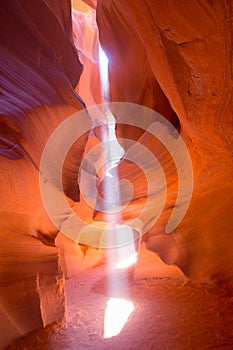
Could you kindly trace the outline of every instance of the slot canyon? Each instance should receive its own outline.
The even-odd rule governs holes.
[[[108,350],[182,350],[233,349],[233,92],[233,0],[2,0],[0,6],[0,252],[0,350]]]

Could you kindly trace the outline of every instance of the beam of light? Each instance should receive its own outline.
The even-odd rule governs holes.
[[[102,48],[100,44],[99,47],[99,63],[100,79],[101,83],[102,91],[103,98],[107,101],[109,101],[109,88],[108,69],[108,58]]]
[[[117,139],[115,129],[116,124],[115,119],[109,109],[105,115],[107,128],[102,131],[100,141],[102,141],[103,147],[107,147],[106,152],[107,157],[104,169],[103,186],[105,199],[110,198],[111,204],[107,201],[103,201],[103,212],[106,212],[106,216],[105,221],[115,227],[113,231],[115,237],[107,237],[107,241],[110,241],[110,249],[112,242],[117,247],[115,252],[111,248],[108,252],[108,257],[109,269],[115,254],[117,258],[115,268],[126,268],[136,262],[137,256],[134,243],[121,247],[122,238],[117,228],[122,220],[122,215],[120,211],[113,213],[111,208],[115,207],[120,208],[122,204],[121,194],[119,188],[118,164],[124,155],[124,150],[120,145]],[[128,320],[130,315],[134,310],[134,306],[133,302],[120,298],[111,297],[107,302],[104,321],[104,331],[103,338],[110,338],[119,334]],[[108,70],[108,58],[99,44],[99,67],[102,96],[106,102],[110,102]],[[109,278],[108,285],[108,289],[113,296],[122,291],[124,296],[128,294],[128,280],[124,278],[119,279],[119,275],[113,272]],[[125,227],[124,236],[128,238],[128,242],[133,242],[134,233],[132,228],[121,224]],[[112,215],[108,215],[111,211]]]
[[[106,338],[104,339],[110,338],[119,334],[128,320],[129,317],[134,310],[135,308],[133,302],[124,299],[118,298],[110,298],[107,302],[107,306],[105,310],[104,327],[104,333],[103,338]]]
[[[137,258],[138,254],[136,252],[122,260],[118,261],[118,262],[116,266],[117,269],[127,268],[131,266],[137,262]]]

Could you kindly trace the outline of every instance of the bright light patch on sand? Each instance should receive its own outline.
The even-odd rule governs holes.
[[[106,340],[106,338],[110,338],[119,334],[128,320],[129,317],[134,310],[135,308],[133,302],[118,298],[110,298],[107,302],[107,306],[105,310],[104,327],[104,334],[103,336]]]
[[[139,254],[135,253],[133,254],[127,258],[122,260],[117,263],[116,268],[120,269],[129,267],[137,262],[137,255]]]

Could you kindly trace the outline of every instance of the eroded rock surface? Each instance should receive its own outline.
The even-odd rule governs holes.
[[[177,190],[177,176],[175,168],[163,147],[147,133],[138,128],[117,126],[117,137],[130,138],[150,149],[165,169],[167,180],[167,197],[164,210],[156,224],[143,238],[135,274],[136,278],[165,276],[169,265],[173,265],[168,276],[201,280],[217,280],[220,284],[232,280],[233,257],[232,252],[232,129],[232,6],[231,2],[191,0],[187,1],[111,0],[99,0],[97,6],[97,19],[100,35],[100,41],[109,58],[110,101],[132,102],[149,107],[160,113],[173,124],[185,142],[191,157],[194,175],[194,190],[190,207],[184,219],[177,229],[169,235],[165,235],[165,227],[175,203]],[[14,339],[54,321],[61,321],[64,316],[64,282],[55,241],[58,231],[49,220],[43,207],[39,189],[39,166],[42,152],[50,135],[62,121],[83,108],[83,103],[74,90],[79,93],[87,105],[102,102],[97,53],[97,28],[94,20],[96,1],[84,1],[92,7],[92,12],[85,15],[79,11],[87,7],[74,1],[74,18],[78,21],[73,42],[71,23],[71,11],[69,1],[33,1],[3,1],[0,8],[1,79],[0,110],[1,199],[0,216],[0,303],[1,347],[5,346]],[[64,191],[71,204],[78,210],[80,216],[89,220],[102,220],[101,213],[88,208],[80,196],[77,184],[77,174],[86,144],[87,135],[83,135],[70,151],[64,163],[63,176]],[[69,277],[82,269],[98,262],[101,252],[92,248],[81,248],[60,235],[57,241],[62,254],[63,272]],[[132,202],[122,216],[122,220],[129,220],[139,212],[147,194],[146,179],[136,166],[123,158],[118,167],[119,177],[129,179],[136,189]],[[95,137],[89,137],[89,146],[99,143],[97,129]],[[84,72],[78,57],[76,48],[81,51],[80,59],[84,65]],[[90,25],[89,29],[79,26],[82,21]],[[86,43],[78,37],[85,36],[90,42]],[[156,208],[150,207],[150,213],[156,215]],[[162,269],[157,269],[157,262],[161,263]],[[88,50],[93,54],[88,59]]]
[[[99,26],[101,43],[109,57],[111,100],[139,103],[155,109],[173,123],[175,114],[179,118],[180,133],[188,148],[191,156],[194,174],[194,190],[190,207],[183,221],[175,231],[167,238],[164,233],[169,211],[169,205],[165,209],[164,216],[145,237],[147,248],[155,252],[166,262],[177,264],[191,278],[198,279],[221,278],[232,279],[232,181],[232,111],[232,3],[219,1],[172,1],[111,1],[99,0],[97,7],[97,21]],[[172,259],[168,258],[172,244],[177,252]],[[119,132],[120,136],[130,135],[130,130],[122,128]],[[168,197],[174,193],[168,185]],[[131,131],[131,138],[135,134]]]
[[[53,130],[64,120],[84,107],[74,91],[82,71],[82,66],[78,59],[77,53],[73,43],[71,24],[71,11],[69,2],[39,1],[33,2],[23,1],[3,1],[0,10],[0,29],[1,57],[0,84],[1,88],[0,101],[1,124],[0,129],[0,191],[1,195],[0,216],[0,327],[1,331],[0,344],[1,348],[17,338],[53,322],[63,320],[65,310],[64,297],[64,280],[59,261],[58,252],[54,242],[58,231],[48,219],[41,200],[39,186],[39,168],[42,151]],[[85,135],[76,149],[78,166],[81,159],[86,140]],[[64,169],[64,183],[69,190],[69,175]]]

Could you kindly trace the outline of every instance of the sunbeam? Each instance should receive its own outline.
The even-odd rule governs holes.
[[[133,265],[137,262],[137,256],[138,254],[136,252],[131,255],[126,257],[125,259],[119,260],[116,266],[117,269],[127,268]]]
[[[102,92],[103,98],[107,101],[109,101],[109,90],[108,71],[108,58],[102,48],[100,44],[99,46],[99,65],[100,77]]]
[[[122,204],[121,192],[119,185],[118,165],[124,155],[124,150],[120,145],[116,137],[115,128],[115,119],[109,108],[106,114],[107,118],[106,123],[108,129],[103,129],[101,136],[101,141],[108,157],[105,160],[103,182],[103,197],[102,206],[100,210],[105,213],[105,221],[112,226],[112,235],[107,237],[108,244],[108,248],[116,248],[115,250],[109,249],[108,254],[108,258],[109,270],[111,270],[111,262],[114,261],[114,268],[108,280],[108,288],[111,295],[116,295],[119,291],[123,292],[123,296],[127,298],[128,292],[128,281],[126,277],[119,280],[119,276],[116,272],[116,269],[128,268],[137,261],[137,253],[135,252],[134,237],[134,233],[132,228],[126,225],[122,224],[122,215],[120,210],[115,211],[115,208],[120,209]],[[134,309],[134,303],[125,299],[112,297],[108,300],[105,313],[103,338],[110,338],[119,334],[130,316]],[[99,50],[99,66],[102,88],[102,94],[104,99],[110,103],[109,83],[108,78],[108,60],[100,45]]]

